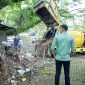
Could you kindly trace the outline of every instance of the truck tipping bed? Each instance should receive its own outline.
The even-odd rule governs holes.
[[[56,2],[54,1],[56,0],[39,0],[39,2],[34,6],[35,10],[35,11],[37,14],[46,25],[48,27],[54,26],[58,26],[59,24],[59,19],[58,6]]]

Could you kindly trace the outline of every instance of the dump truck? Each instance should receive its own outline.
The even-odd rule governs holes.
[[[36,13],[45,24],[47,27],[58,26],[60,22],[60,16],[58,10],[58,6],[56,0],[39,0],[39,1],[34,7]],[[79,31],[75,31],[77,30],[73,31],[68,31],[68,33],[74,37],[76,49],[76,52],[85,52],[85,36],[83,32]]]
[[[81,31],[77,30],[79,31],[75,30],[73,31],[68,31],[68,33],[74,37],[76,49],[76,52],[83,52],[81,53],[85,52],[85,34]]]

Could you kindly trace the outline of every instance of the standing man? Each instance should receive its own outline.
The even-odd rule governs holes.
[[[75,49],[74,40],[72,36],[71,36],[67,33],[68,27],[68,26],[64,24],[60,26],[59,29],[59,30],[61,34],[57,35],[57,32],[53,40],[51,47],[51,51],[55,50],[56,54],[55,52],[56,56],[55,57],[56,64],[56,68],[55,81],[55,85],[59,85],[60,81],[60,77],[62,65],[63,65],[65,78],[65,85],[70,85],[70,62],[71,58],[70,57],[70,53],[75,53]],[[55,49],[56,46],[56,51]]]
[[[19,46],[20,38],[17,36],[15,36],[14,41],[14,47],[17,53],[18,49],[19,51]]]

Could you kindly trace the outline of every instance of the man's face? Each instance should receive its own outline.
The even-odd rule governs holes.
[[[61,34],[64,30],[61,26],[58,28],[61,30],[59,30]]]

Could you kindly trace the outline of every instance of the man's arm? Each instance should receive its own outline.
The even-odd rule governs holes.
[[[54,50],[56,46],[56,39],[57,33],[53,39],[51,46],[51,50]]]
[[[50,51],[50,55],[52,56],[56,55],[55,54],[56,42],[57,42],[56,39],[57,34],[56,34],[52,42]]]
[[[74,37],[71,42],[71,51],[70,56],[74,56],[75,54],[75,46]]]

